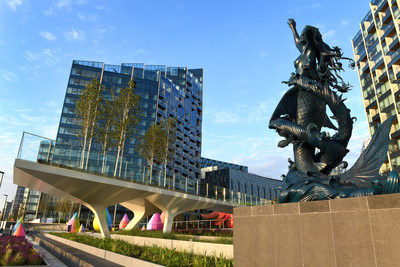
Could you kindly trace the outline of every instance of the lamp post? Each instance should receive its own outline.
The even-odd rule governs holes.
[[[1,176],[0,183],[0,189],[2,184],[4,173],[3,171],[0,171]]]
[[[3,211],[1,219],[2,219],[1,222],[2,224],[3,222],[3,218],[5,218],[6,207],[8,195],[7,194],[3,194],[6,198],[5,199],[4,208],[3,206]]]

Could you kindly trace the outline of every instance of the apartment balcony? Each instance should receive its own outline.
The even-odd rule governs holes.
[[[373,68],[370,70],[373,72],[377,71],[376,70],[376,69],[380,69],[384,63],[384,60],[382,56],[378,56],[372,60],[373,62],[374,60],[375,64]],[[381,53],[380,51],[379,53]]]
[[[385,7],[387,7],[387,2],[384,0],[374,0],[376,1],[371,1],[371,4],[377,6],[377,8],[374,13],[377,14],[378,12],[382,12],[380,11]]]
[[[389,69],[392,65],[400,63],[400,51],[396,51],[396,52],[391,54],[391,58],[389,64],[388,62],[388,67]]]
[[[379,75],[378,76],[378,81],[381,83],[383,83],[388,80],[387,72],[385,71],[384,71]]]
[[[395,150],[397,151],[389,151],[390,157],[390,158],[394,159],[392,158],[396,158],[400,156],[400,150]]]
[[[394,132],[391,134],[391,139],[400,139],[400,130],[398,130]]]
[[[379,93],[377,94],[378,96],[379,101],[381,101],[391,94],[391,91],[389,90],[387,91],[383,94]]]
[[[389,50],[392,51],[396,51],[399,46],[399,40],[397,36],[397,34],[395,35],[394,36],[391,43],[389,45]]]
[[[358,58],[357,63],[361,62],[362,60],[363,62],[366,57],[366,53],[364,47],[361,49],[359,49],[359,55],[358,53],[359,59]]]
[[[379,122],[380,121],[380,117],[378,112],[377,115],[376,113],[373,117],[372,115],[372,121],[375,122]]]
[[[371,23],[367,30],[368,34],[373,34],[376,30],[374,22],[369,22]]]
[[[394,104],[391,104],[385,107],[381,107],[381,112],[385,113],[389,113],[393,108],[394,110]]]
[[[377,101],[375,100],[372,102],[367,106],[366,107],[366,111],[368,111],[368,110],[377,108]]]
[[[369,71],[369,64],[367,63],[363,66],[362,71],[363,75],[365,73],[369,73],[368,69]]]
[[[384,33],[381,37],[381,41],[382,41],[396,30],[395,29],[393,22],[392,24],[384,25],[382,28],[382,29],[384,32]],[[389,15],[390,17],[390,12]]]

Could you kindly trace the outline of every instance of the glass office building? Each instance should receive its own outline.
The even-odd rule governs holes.
[[[370,3],[370,9],[360,24],[360,30],[353,39],[352,41],[356,64],[361,86],[365,109],[367,116],[371,136],[374,134],[380,124],[390,117],[395,116],[390,135],[391,140],[389,146],[388,157],[381,169],[381,172],[386,172],[392,170],[400,171],[400,127],[399,122],[400,100],[400,92],[399,88],[400,80],[400,42],[399,44],[400,30],[398,21],[400,18],[399,1],[395,0],[377,0]]]
[[[200,179],[201,169],[200,155],[201,151],[202,103],[202,91],[203,73],[202,69],[190,69],[183,67],[168,67],[164,65],[156,65],[134,64],[109,65],[99,62],[73,61],[56,141],[56,146],[53,153],[53,163],[59,157],[65,165],[67,159],[71,167],[76,166],[80,151],[71,151],[70,146],[79,148],[81,144],[77,134],[80,127],[74,111],[81,90],[93,79],[98,79],[105,88],[111,88],[115,91],[128,86],[128,82],[132,79],[136,82],[135,93],[140,96],[141,116],[133,137],[126,142],[120,169],[123,173],[124,179],[139,180],[143,179],[144,173],[148,172],[146,161],[140,157],[136,149],[138,137],[143,136],[152,124],[159,122],[163,118],[177,118],[177,128],[176,153],[168,164],[167,177],[172,180],[176,177],[192,179]],[[93,142],[90,152],[99,151],[99,155],[90,156],[87,170],[100,173],[98,164],[101,148],[100,144]],[[113,167],[115,163],[115,157],[107,157],[106,174],[113,175]],[[180,184],[176,184],[176,188],[179,188]],[[158,174],[163,179],[164,175]]]
[[[280,188],[282,181],[257,175],[255,174],[248,173],[248,167],[241,165],[214,160],[206,158],[202,158],[202,169],[201,190],[201,194],[205,196],[219,199],[230,200],[234,202],[239,202],[244,201],[252,205],[260,205],[268,203],[269,201],[278,199]]]
[[[120,65],[109,65],[101,62],[83,61],[73,60],[56,139],[41,142],[37,156],[37,160],[43,163],[50,162],[73,168],[78,168],[82,150],[81,141],[78,136],[80,125],[75,112],[76,104],[82,89],[94,79],[99,80],[103,87],[117,91],[128,86],[128,82],[132,79],[136,82],[135,92],[140,98],[140,119],[135,129],[135,134],[126,142],[123,156],[120,160],[120,170],[117,174],[118,178],[133,181],[147,182],[149,171],[146,161],[140,157],[136,149],[138,138],[144,135],[152,124],[160,122],[162,118],[175,118],[177,122],[177,128],[175,154],[169,162],[165,177],[161,166],[155,165],[153,172],[154,182],[171,188],[184,190],[193,193],[198,193],[198,186],[201,175],[201,162],[200,158],[201,148],[203,69],[189,69],[185,67],[171,67],[163,65],[147,65],[139,63],[124,63]],[[37,217],[40,192],[19,186],[17,190],[17,208],[22,209],[26,219],[33,219]],[[102,170],[102,151],[100,144],[94,141],[91,146],[86,171],[101,174]],[[114,176],[114,168],[116,164],[115,152],[110,152],[106,161],[106,168],[102,175]]]

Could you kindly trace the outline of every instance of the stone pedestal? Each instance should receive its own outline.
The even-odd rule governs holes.
[[[234,208],[234,260],[235,266],[321,266],[400,266],[400,194],[390,194],[377,196],[298,203],[281,204],[239,208]]]

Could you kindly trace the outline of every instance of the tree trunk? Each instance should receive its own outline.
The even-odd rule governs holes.
[[[121,157],[119,169],[119,177],[121,177],[121,173],[123,160],[124,149],[124,145],[123,144],[121,151]]]
[[[151,185],[152,179],[153,165],[153,158],[152,156],[149,166],[150,164],[149,175],[149,182]]]
[[[87,155],[85,170],[87,170],[89,158],[90,158],[90,153],[94,132],[96,120],[97,114],[96,116],[98,105],[99,104],[96,104],[94,112],[94,115],[92,123],[91,130],[90,138],[88,150],[87,152],[88,156]],[[98,102],[98,99],[97,100]]]

